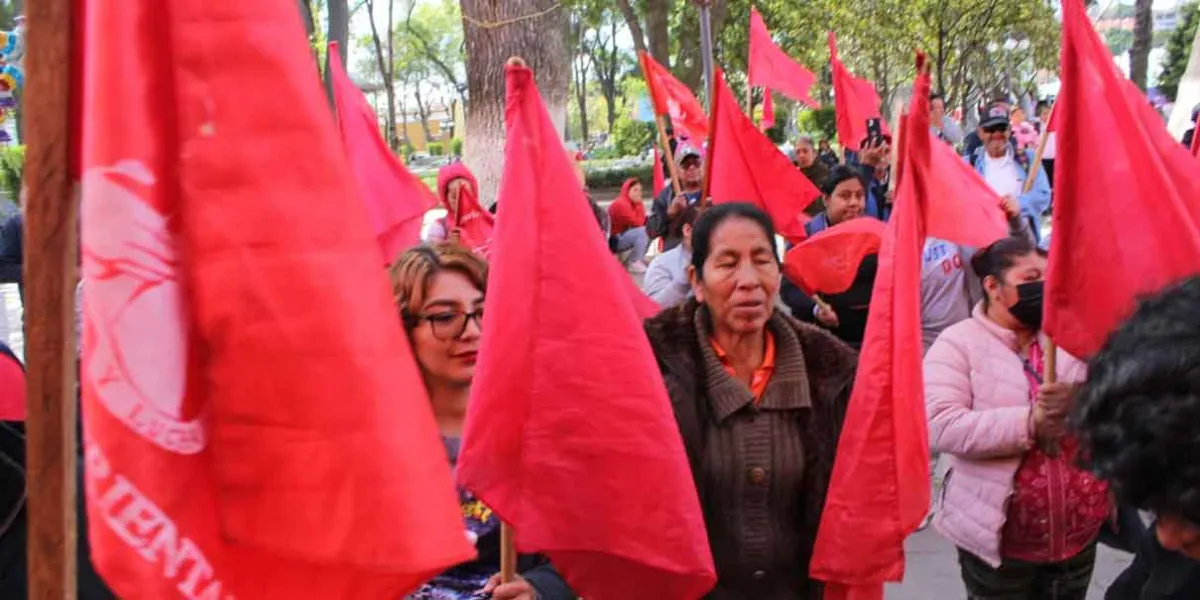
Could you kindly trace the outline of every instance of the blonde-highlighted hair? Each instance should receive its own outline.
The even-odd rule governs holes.
[[[482,292],[486,292],[487,262],[468,248],[457,242],[446,241],[421,245],[406,251],[388,269],[396,306],[400,310],[407,331],[414,327],[417,314],[425,303],[429,287],[435,275],[444,271],[453,271],[464,275]]]

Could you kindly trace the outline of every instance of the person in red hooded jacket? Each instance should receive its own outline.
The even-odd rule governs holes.
[[[643,186],[637,178],[629,178],[623,185],[620,195],[608,208],[613,235],[616,239],[614,249],[619,254],[628,253],[623,261],[627,269],[633,272],[644,273],[646,268],[644,260],[650,241],[646,228],[647,219],[643,197]]]
[[[425,242],[445,241],[451,239],[456,239],[466,246],[478,251],[485,248],[490,243],[491,233],[494,227],[494,215],[483,208],[479,198],[479,188],[477,180],[464,163],[450,163],[440,169],[438,175],[439,206],[447,211],[446,216],[430,225],[422,237]]]

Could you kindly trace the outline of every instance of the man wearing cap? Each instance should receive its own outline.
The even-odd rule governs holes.
[[[675,196],[674,185],[668,185],[653,202],[651,214],[647,220],[646,229],[648,235],[651,239],[658,237],[663,239],[663,251],[670,250],[682,242],[681,227],[673,227],[672,223],[682,214],[687,207],[700,204],[703,178],[703,165],[700,153],[695,148],[681,144],[676,155],[677,171],[682,195]]]
[[[1036,240],[1040,241],[1040,227],[1042,215],[1049,209],[1051,198],[1051,190],[1045,171],[1040,168],[1028,192],[1024,192],[1026,182],[1035,154],[1032,149],[1017,151],[1012,142],[1011,129],[1007,105],[993,104],[982,116],[977,134],[983,143],[970,158],[973,165],[991,188],[1007,202],[1017,199],[1022,216],[1029,220],[1030,227]]]

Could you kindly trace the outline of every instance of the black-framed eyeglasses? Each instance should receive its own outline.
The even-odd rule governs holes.
[[[462,336],[466,329],[468,321],[473,320],[477,327],[481,328],[485,309],[481,307],[471,312],[453,311],[418,316],[416,320],[417,324],[421,322],[428,322],[435,338],[445,341],[455,340]]]
[[[996,125],[992,126],[983,128],[984,132],[989,134],[1006,132],[1010,128],[1006,125]]]

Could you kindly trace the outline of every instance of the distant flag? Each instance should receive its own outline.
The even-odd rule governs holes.
[[[762,118],[760,122],[760,127],[764,130],[772,128],[775,123],[775,113],[772,92],[771,88],[764,88],[764,98]]]
[[[639,52],[639,58],[656,114],[670,117],[673,129],[679,137],[689,139],[694,146],[700,146],[702,141],[708,137],[708,117],[703,107],[689,88],[673,76],[667,68],[657,62],[645,52]]]
[[[775,44],[758,10],[752,6],[750,21],[748,72],[749,85],[775,90],[791,99],[811,108],[820,108],[819,104],[808,95],[817,78],[815,74],[800,65]]]
[[[836,113],[836,125],[840,142],[843,148],[856,152],[867,135],[867,119],[880,118],[883,133],[888,134],[887,124],[882,119],[880,109],[881,102],[874,84],[870,81],[856,77],[846,68],[839,58],[835,34],[831,30],[828,34],[828,42],[833,79]]]
[[[821,193],[791,161],[742,111],[721,70],[716,69],[714,108],[711,155],[707,163],[710,184],[709,195],[714,203],[744,201],[753,203],[770,215],[780,235],[794,243],[806,238],[805,224],[811,219],[803,212]]]

